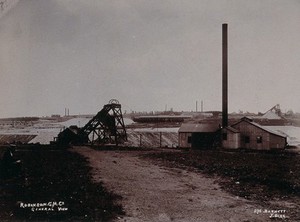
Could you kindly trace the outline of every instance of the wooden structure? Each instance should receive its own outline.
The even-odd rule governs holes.
[[[94,116],[83,128],[77,129],[71,127],[66,129],[58,134],[57,138],[55,138],[55,142],[60,145],[77,144],[83,144],[87,143],[94,144],[117,144],[127,141],[127,136],[124,122],[121,110],[121,104],[115,99],[109,101],[110,104],[104,105],[103,109]]]
[[[88,142],[94,144],[94,143],[99,144],[112,143],[117,145],[122,142],[127,141],[127,136],[124,122],[121,110],[121,104],[116,100],[114,99],[109,101],[109,104],[105,105],[101,111],[95,116],[81,129],[80,128],[79,134],[84,140],[88,140]]]

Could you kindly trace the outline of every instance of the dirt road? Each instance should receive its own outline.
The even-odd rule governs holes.
[[[242,199],[231,195],[222,191],[218,185],[213,179],[205,177],[204,175],[176,168],[168,168],[156,165],[150,161],[139,157],[142,151],[99,151],[84,147],[76,147],[75,150],[89,159],[90,163],[93,168],[94,180],[103,182],[105,187],[117,194],[123,197],[122,204],[127,215],[117,220],[122,221],[203,221],[207,222],[212,221],[267,221],[270,215],[261,213],[259,214],[254,213],[255,209],[264,209],[244,199]]]

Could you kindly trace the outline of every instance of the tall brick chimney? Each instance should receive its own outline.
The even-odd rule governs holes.
[[[224,128],[228,126],[228,25],[226,24],[222,24],[222,127]]]

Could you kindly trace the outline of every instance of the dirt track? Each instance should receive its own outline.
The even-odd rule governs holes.
[[[77,147],[75,150],[88,158],[94,171],[94,180],[103,182],[105,187],[117,194],[123,197],[122,204],[126,212],[126,216],[118,219],[121,221],[208,221],[267,221],[270,215],[268,214],[255,214],[254,209],[264,209],[264,208],[244,199],[236,197],[222,191],[213,179],[205,177],[204,175],[176,168],[169,168],[158,166],[148,160],[140,158],[141,151],[98,151],[85,147]]]

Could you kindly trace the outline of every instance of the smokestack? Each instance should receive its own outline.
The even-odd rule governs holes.
[[[203,112],[203,100],[201,100],[201,112]]]
[[[196,112],[198,112],[198,101],[196,101]]]
[[[222,127],[224,128],[228,126],[228,30],[228,25],[226,24],[222,24]]]

